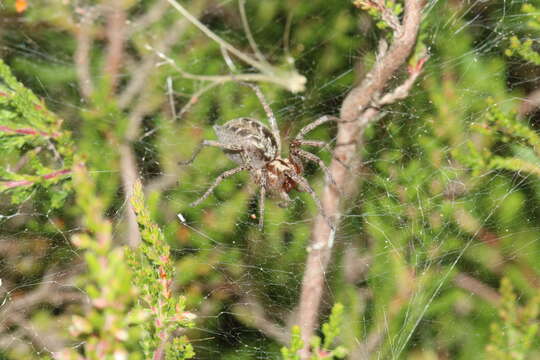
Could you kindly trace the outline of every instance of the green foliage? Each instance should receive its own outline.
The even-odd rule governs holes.
[[[519,304],[511,282],[508,278],[502,278],[500,287],[501,299],[499,314],[499,321],[491,324],[491,343],[486,347],[487,353],[491,359],[498,360],[519,360],[532,359],[531,348],[538,332],[538,318],[540,302],[540,295],[537,295],[523,306]]]
[[[497,155],[491,152],[488,148],[484,147],[482,150],[478,150],[472,141],[468,142],[467,147],[467,151],[454,150],[454,156],[469,167],[473,169],[475,174],[479,174],[487,170],[500,170],[521,171],[540,176],[540,136],[513,113],[508,114],[503,112],[497,104],[496,105],[492,99],[487,101],[488,109],[484,116],[483,121],[471,124],[471,128],[475,131],[485,136],[492,142],[499,142],[506,145],[510,156]]]
[[[184,311],[184,297],[172,297],[171,284],[174,271],[168,259],[169,250],[159,229],[152,223],[144,206],[140,183],[135,188],[133,202],[141,229],[141,235],[144,242],[140,249],[128,250],[125,256],[122,247],[115,247],[112,238],[111,222],[103,217],[104,208],[103,203],[96,191],[95,184],[82,163],[77,162],[72,172],[78,207],[84,215],[86,232],[73,236],[72,242],[83,251],[88,270],[79,280],[91,300],[91,308],[86,310],[83,315],[72,315],[72,324],[69,329],[71,336],[85,344],[78,349],[65,349],[58,355],[59,359],[88,359],[107,359],[126,358],[130,359],[159,358],[160,354],[165,354],[165,359],[188,359],[194,356],[193,349],[185,336],[177,337],[172,334],[176,330],[192,326],[194,314]],[[134,302],[140,296],[144,304]]]
[[[299,326],[296,325],[291,328],[291,343],[289,348],[283,346],[281,349],[282,360],[299,360],[301,356],[297,353],[304,347],[304,343],[301,337],[301,331]]]
[[[157,355],[165,351],[167,360],[191,359],[194,355],[193,349],[185,336],[176,337],[175,332],[181,329],[193,326],[194,314],[185,310],[185,297],[181,296],[177,297],[172,295],[172,283],[174,279],[174,265],[171,259],[170,248],[167,244],[161,231],[152,221],[144,203],[144,199],[141,182],[135,184],[132,200],[133,208],[137,216],[137,220],[141,234],[142,243],[136,250],[126,249],[127,260],[134,274],[134,283],[141,291],[141,298],[145,304],[139,304],[150,313],[150,318],[144,325],[146,336],[142,339],[142,344],[146,358],[161,358]]]
[[[347,349],[342,346],[333,347],[334,340],[339,336],[342,330],[342,326],[344,306],[337,302],[333,307],[328,321],[322,324],[321,333],[322,331],[322,338],[314,335],[310,342],[311,360],[336,359],[344,359],[347,355]],[[299,351],[303,348],[304,344],[301,338],[300,328],[294,325],[291,330],[291,344],[289,348],[282,347],[281,352],[283,360],[300,360]]]
[[[510,39],[510,43],[508,49],[504,52],[508,56],[512,56],[517,55],[527,61],[540,66],[540,55],[533,47],[535,46],[535,42],[531,39],[520,40],[517,36],[512,36]],[[540,30],[540,19],[539,12],[534,5],[527,3],[522,5],[521,11],[527,17],[526,25],[528,29],[537,31]]]
[[[66,348],[57,354],[56,358],[62,360],[93,360],[122,358],[132,360],[143,359],[138,349],[137,341],[142,335],[135,325],[148,321],[148,315],[138,309],[134,309],[134,301],[137,297],[136,288],[132,286],[132,275],[125,263],[126,261],[122,249],[113,245],[111,222],[102,216],[105,210],[95,187],[95,183],[81,161],[77,159],[73,171],[73,180],[76,191],[77,207],[83,215],[85,231],[72,236],[72,242],[78,249],[82,250],[87,270],[77,281],[88,297],[88,304],[71,317],[69,332],[73,339],[81,342],[81,346],[74,348]]]
[[[45,103],[13,76],[9,67],[0,58],[0,145],[3,157],[0,161],[0,193],[9,193],[12,203],[19,204],[38,192],[42,195],[47,194],[48,200],[42,204],[56,209],[62,205],[71,188],[71,183],[66,181],[69,176],[73,155],[73,147],[70,133],[62,129],[62,120],[47,109]]]
[[[265,114],[252,91],[232,82],[203,91],[208,82],[183,78],[171,65],[153,66],[157,58],[147,45],[159,50],[162,40],[171,44],[164,52],[183,70],[200,75],[225,75],[233,71],[225,61],[219,46],[171,10],[147,17],[158,1],[119,1],[126,17],[122,58],[116,73],[107,73],[111,40],[109,8],[52,0],[45,5],[31,1],[23,14],[9,13],[13,1],[0,10],[6,20],[2,29],[3,57],[24,87],[8,76],[1,84],[0,125],[24,131],[0,131],[2,157],[2,193],[24,206],[0,202],[2,288],[11,292],[13,301],[32,292],[30,286],[49,269],[71,271],[71,263],[85,260],[76,281],[90,299],[84,304],[42,304],[22,311],[25,322],[38,332],[45,325],[70,323],[71,338],[61,331],[65,357],[149,359],[158,351],[162,334],[178,331],[192,339],[199,359],[246,359],[279,357],[280,344],[260,330],[242,296],[247,292],[258,300],[269,323],[288,324],[298,298],[313,216],[317,210],[310,197],[293,190],[294,203],[284,210],[271,198],[266,203],[265,232],[256,231],[256,196],[248,173],[226,180],[197,208],[188,207],[232,163],[219,149],[205,149],[192,166],[178,168],[178,161],[188,158],[201,139],[216,139],[211,126],[244,116],[265,120]],[[537,113],[525,121],[514,114],[520,99],[538,86],[538,67],[500,53],[511,37],[508,53],[537,62],[536,9],[512,2],[431,1],[425,7],[420,38],[409,64],[413,69],[422,62],[428,47],[431,57],[408,98],[391,107],[384,107],[382,120],[367,129],[360,153],[364,160],[354,194],[347,201],[326,280],[333,297],[348,309],[340,322],[329,319],[312,343],[315,357],[342,356],[335,337],[353,358],[368,347],[371,358],[470,360],[485,356],[494,321],[504,330],[506,321],[498,319],[488,286],[503,277],[509,278],[518,293],[529,299],[536,295],[540,275],[539,185],[538,164]],[[356,1],[367,13],[346,2],[317,1],[299,2],[246,2],[246,15],[260,52],[279,69],[296,69],[308,78],[305,94],[292,94],[273,84],[259,83],[275,113],[285,144],[297,130],[322,114],[338,114],[341,101],[373,64],[380,36],[391,36],[386,19],[402,18],[401,1],[383,2],[392,10],[383,14],[375,1]],[[234,2],[184,2],[211,30],[236,47],[253,55]],[[133,174],[144,179],[147,203],[138,202],[145,242],[126,257],[120,246],[126,239],[124,177],[128,177],[125,148],[131,149]],[[47,350],[23,331],[29,327],[11,323],[0,332],[2,342],[1,359],[37,359]],[[90,170],[74,182],[76,204],[63,200],[70,187],[69,172],[44,180],[44,173],[72,169],[70,137]],[[190,358],[194,349],[181,335],[159,351],[169,358]],[[303,345],[298,327],[293,327],[291,346],[280,353],[284,359],[296,359]],[[88,79],[81,78],[85,16],[95,16],[88,28]],[[312,164],[306,164],[306,177],[320,195],[325,174]],[[309,133],[309,139],[335,143],[335,128],[332,124]],[[522,327],[512,338],[502,338],[496,347],[505,351],[528,335]],[[201,308],[196,327],[190,327],[192,314],[184,309]],[[141,78],[144,86],[127,102],[126,95]],[[532,340],[527,355],[534,360],[540,346]],[[405,67],[391,82],[389,89],[408,75]],[[460,280],[466,277],[483,286],[464,287]],[[328,164],[332,157],[328,151],[316,152]],[[252,70],[231,56],[236,69]],[[57,115],[34,108],[46,103]],[[126,140],[134,118],[139,128]],[[94,84],[88,95],[81,92],[86,83]],[[105,354],[97,354],[95,344],[104,345]],[[62,205],[50,213],[52,199]],[[175,216],[180,212],[188,219],[183,224]],[[66,139],[66,150],[59,151],[61,139]],[[65,240],[75,233],[74,247]],[[178,286],[184,297],[173,296]]]
[[[532,39],[527,39],[523,41],[516,36],[512,36],[510,40],[510,44],[508,49],[504,52],[507,56],[511,56],[518,55],[522,58],[536,65],[540,65],[540,55],[533,48],[534,43]]]
[[[376,22],[376,26],[380,29],[386,29],[392,26],[384,19],[382,12],[384,11],[388,11],[397,16],[401,15],[403,11],[403,6],[400,2],[391,0],[386,0],[381,3],[385,6],[380,6],[380,2],[369,0],[354,0],[353,3],[355,6],[367,12]]]

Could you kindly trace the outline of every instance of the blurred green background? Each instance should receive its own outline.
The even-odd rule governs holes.
[[[203,76],[253,72],[240,61],[223,55],[223,50],[164,1],[105,1],[19,0],[0,3],[0,55],[16,77],[62,120],[55,131],[71,132],[65,145],[85,161],[95,188],[91,190],[103,220],[112,222],[110,248],[98,250],[72,243],[72,236],[83,231],[94,208],[78,205],[69,177],[58,183],[47,182],[18,191],[5,187],[0,195],[0,359],[35,359],[75,353],[85,336],[114,337],[116,345],[130,359],[143,358],[136,341],[141,335],[122,315],[137,299],[130,294],[128,272],[118,246],[132,243],[124,187],[133,175],[142,179],[150,213],[170,245],[176,271],[174,291],[185,296],[188,309],[198,315],[194,328],[185,331],[199,359],[275,359],[290,337],[316,205],[306,193],[293,193],[294,202],[284,210],[273,200],[266,201],[265,232],[257,231],[257,192],[246,172],[225,181],[199,207],[189,207],[221,173],[234,165],[219,149],[205,149],[191,166],[179,166],[202,139],[216,139],[211,126],[244,116],[265,119],[265,113],[251,89],[233,82],[214,84],[184,76],[178,70]],[[536,52],[540,21],[537,1],[429,1],[425,5],[420,39],[432,55],[407,99],[385,109],[385,116],[369,128],[365,136],[357,193],[348,203],[337,236],[323,303],[323,321],[334,303],[343,303],[345,316],[337,343],[348,349],[349,359],[540,359],[540,342],[536,333],[540,280],[540,158],[538,98],[540,57]],[[343,98],[373,65],[378,40],[389,36],[369,15],[349,2],[309,1],[246,1],[245,12],[254,40],[270,65],[282,71],[297,71],[307,78],[306,90],[295,94],[267,80],[258,83],[276,115],[285,144],[302,127],[324,114],[337,115]],[[2,178],[47,166],[59,170],[59,156],[73,156],[68,150],[57,152],[49,142],[33,143],[5,133],[0,137]],[[181,3],[215,33],[245,53],[252,54],[237,1],[201,0]],[[87,317],[99,296],[108,297],[112,313],[94,312],[93,330],[74,329],[74,316]],[[320,194],[325,176],[316,165],[306,164],[306,177]],[[314,130],[308,137],[334,143],[335,125]],[[84,253],[97,251],[105,262],[89,268]],[[0,125],[16,123],[9,107],[1,107]],[[314,152],[329,164],[331,153],[315,148]],[[177,68],[155,54],[159,51],[175,62]],[[178,212],[188,220],[189,228],[177,220]],[[123,42],[119,52],[112,38]]]

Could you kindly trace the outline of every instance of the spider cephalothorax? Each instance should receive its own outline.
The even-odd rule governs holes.
[[[236,162],[239,166],[223,173],[216,179],[211,187],[197,200],[190,205],[196,206],[208,197],[215,187],[226,178],[244,170],[249,171],[254,182],[260,187],[259,210],[259,227],[263,226],[264,206],[264,200],[267,192],[277,196],[283,201],[280,205],[286,206],[290,200],[288,193],[294,189],[308,192],[315,201],[320,211],[330,224],[329,219],[325,216],[319,199],[303,175],[302,159],[316,162],[326,173],[334,184],[327,167],[319,157],[300,148],[303,144],[320,148],[326,146],[325,142],[319,141],[303,140],[304,135],[318,126],[336,119],[328,116],[324,116],[302,128],[290,145],[289,158],[281,158],[281,142],[276,120],[271,109],[267,104],[260,90],[252,85],[248,85],[253,88],[262,104],[269,119],[271,130],[259,121],[251,118],[240,118],[229,121],[223,125],[215,125],[214,129],[219,141],[205,140],[200,144],[189,161],[183,163],[190,164],[204,146],[212,146],[221,148],[230,159]]]

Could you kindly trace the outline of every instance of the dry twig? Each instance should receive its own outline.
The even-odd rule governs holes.
[[[93,40],[91,32],[91,27],[94,20],[98,13],[92,9],[88,9],[82,14],[82,18],[79,23],[76,34],[76,50],[74,56],[75,67],[78,79],[79,87],[82,95],[87,99],[89,99],[93,93],[94,87],[90,70],[90,56]]]
[[[51,271],[43,277],[43,281],[33,290],[28,292],[21,296],[11,299],[11,295],[14,291],[6,293],[0,307],[0,343],[5,344],[5,347],[14,346],[18,344],[15,340],[25,338],[31,341],[34,346],[44,351],[53,351],[62,348],[66,345],[61,339],[61,335],[52,333],[43,333],[28,320],[26,314],[31,315],[34,307],[44,304],[50,304],[54,306],[58,306],[68,303],[82,303],[85,298],[84,294],[79,291],[73,291],[70,285],[73,274],[64,273],[59,276],[55,275]],[[17,327],[15,331],[9,330],[13,327]],[[8,341],[9,337],[13,340]]]
[[[394,32],[394,41],[388,50],[383,55],[379,54],[377,62],[361,84],[351,90],[343,102],[340,113],[341,121],[338,125],[337,143],[330,169],[331,174],[338,186],[347,195],[343,198],[350,198],[358,178],[355,170],[359,167],[361,160],[358,154],[358,149],[361,145],[365,128],[377,117],[379,110],[373,107],[373,100],[377,100],[377,94],[382,93],[388,82],[394,74],[405,62],[414,47],[421,20],[423,2],[419,0],[406,0],[404,17],[399,31]],[[298,310],[298,323],[301,329],[305,346],[301,354],[302,359],[307,359],[309,355],[309,341],[317,324],[326,271],[331,257],[333,239],[335,235],[320,213],[314,223],[312,231],[312,238],[302,283],[301,295]],[[322,203],[324,212],[338,223],[341,209],[343,205],[336,189],[327,180],[322,197]],[[404,96],[401,94],[388,96],[396,100]],[[380,99],[386,99],[384,94]]]
[[[110,86],[111,92],[114,92],[119,79],[119,72],[123,61],[124,53],[124,48],[126,28],[126,13],[121,4],[113,0],[108,4],[111,8],[108,13],[107,22],[107,31],[106,29],[108,43],[107,50],[107,54],[104,66],[104,72],[108,77],[110,81]]]
[[[183,77],[211,81],[264,81],[277,84],[285,88],[294,93],[300,92],[305,89],[306,78],[302,75],[295,71],[288,71],[277,68],[269,64],[265,61],[255,59],[239,50],[210,30],[180,4],[175,0],[168,0],[169,3],[189,21],[202,31],[203,33],[218,44],[224,51],[232,54],[261,73],[257,74],[233,75],[227,76],[200,76],[189,74],[177,68]],[[250,42],[254,41],[248,28],[245,23],[246,28],[246,32]],[[259,58],[263,55],[257,55]]]

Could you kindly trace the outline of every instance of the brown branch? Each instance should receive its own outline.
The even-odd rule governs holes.
[[[376,106],[381,106],[394,103],[399,100],[405,99],[409,94],[412,87],[421,73],[423,68],[424,63],[428,60],[429,56],[426,55],[418,61],[417,65],[413,67],[409,67],[409,75],[407,79],[399,86],[376,101]]]
[[[122,187],[124,191],[124,196],[126,203],[125,215],[126,215],[128,227],[128,244],[133,247],[137,246],[141,241],[139,229],[135,214],[131,204],[132,190],[136,180],[139,178],[139,172],[134,152],[132,147],[138,136],[143,118],[150,113],[163,102],[163,98],[158,98],[158,102],[152,101],[151,96],[151,92],[148,92],[139,98],[137,103],[128,116],[128,125],[119,147]]]
[[[305,89],[306,78],[295,70],[289,71],[279,69],[265,62],[261,62],[239,50],[213,32],[203,24],[179,3],[175,0],[167,0],[174,8],[208,37],[221,46],[223,52],[232,54],[237,58],[241,60],[245,63],[258,70],[260,73],[255,75],[265,79],[265,81],[269,81],[284,87],[295,94]],[[214,77],[215,79],[220,78],[224,79],[233,77],[222,77]],[[182,76],[187,77],[183,71]]]
[[[283,345],[287,345],[289,342],[289,337],[285,329],[267,316],[263,305],[260,304],[257,299],[252,296],[247,295],[236,304],[235,315],[238,318],[245,324],[256,329],[269,338],[274,340]]]
[[[125,214],[127,219],[128,233],[127,242],[131,247],[135,247],[140,244],[141,240],[138,224],[136,220],[136,216],[130,200],[133,194],[133,188],[135,183],[138,178],[138,169],[134,153],[132,147],[131,142],[123,142],[119,145],[120,163],[122,185],[124,192],[124,197],[126,205]]]
[[[463,273],[459,273],[454,277],[453,281],[455,285],[481,298],[486,301],[495,306],[499,305],[501,299],[501,295],[494,289],[477,279],[469,275]]]
[[[374,66],[360,85],[351,90],[342,104],[340,115],[342,121],[338,125],[337,143],[332,162],[330,166],[330,171],[338,187],[343,190],[345,194],[353,194],[353,185],[357,182],[358,176],[354,170],[360,166],[360,160],[358,153],[366,126],[378,115],[378,111],[369,107],[375,96],[383,91],[388,82],[394,74],[405,62],[414,46],[421,21],[423,2],[419,0],[405,0],[405,12],[401,32],[395,34],[393,44]],[[319,310],[325,279],[326,270],[331,256],[334,232],[323,217],[319,214],[313,225],[310,249],[306,263],[298,310],[298,320],[305,346],[301,354],[302,359],[307,359],[309,355],[309,340],[312,336],[318,320]],[[322,197],[322,205],[325,213],[338,223],[340,209],[343,205],[336,189],[327,180]]]
[[[518,114],[522,117],[524,117],[535,111],[540,105],[540,89],[537,89],[533,91],[525,98],[524,98],[518,108]]]
[[[110,83],[111,95],[115,92],[121,66],[123,62],[125,42],[127,40],[126,17],[126,12],[116,0],[109,1],[110,10],[107,17],[107,37],[108,41],[107,54],[103,71],[108,76]],[[135,213],[130,200],[135,182],[138,178],[138,169],[136,159],[132,147],[132,139],[135,136],[127,136],[119,144],[120,165],[121,171],[121,178],[126,204],[125,212],[128,228],[127,241],[130,246],[135,247],[139,244],[141,240]],[[140,100],[138,106],[142,108],[144,100]]]
[[[385,328],[380,329],[375,329],[368,334],[365,341],[359,345],[351,351],[351,359],[364,360],[370,360],[371,356],[381,344],[383,339],[387,332]]]
[[[72,281],[73,273],[65,273],[58,277],[50,279],[51,275],[45,275],[40,285],[33,290],[28,292],[9,301],[10,295],[14,290],[4,295],[8,300],[0,309],[0,338],[11,335],[10,328],[17,326],[16,337],[21,338],[26,337],[36,346],[41,349],[48,351],[61,349],[66,345],[61,341],[61,336],[54,336],[55,334],[41,332],[30,323],[27,319],[26,314],[32,314],[31,310],[36,307],[45,303],[57,306],[68,303],[82,303],[86,297],[79,291],[66,290]],[[3,349],[10,344],[4,344]]]
[[[108,77],[110,81],[110,85],[111,93],[113,93],[118,82],[120,69],[123,61],[124,53],[124,46],[126,27],[126,13],[119,2],[112,0],[109,3],[110,9],[107,18],[107,28],[106,33],[108,41],[107,52],[103,71]]]
[[[159,0],[146,12],[138,18],[132,21],[131,22],[130,27],[128,31],[128,37],[132,36],[135,33],[143,30],[151,25],[156,22],[160,20],[167,10],[169,6],[168,2],[165,0]]]
[[[154,69],[159,58],[155,52],[150,52],[139,64],[136,69],[132,73],[132,77],[123,91],[118,98],[118,103],[121,108],[126,108],[140,92],[145,90],[150,76],[154,74],[153,68]],[[189,24],[185,19],[181,19],[174,24],[169,30],[161,42],[156,46],[156,50],[160,52],[165,53],[174,45],[185,32],[185,30]]]
[[[194,93],[188,101],[183,107],[180,111],[177,116],[178,119],[181,119],[185,113],[189,111],[193,105],[197,103],[202,95],[213,88],[221,84],[220,82],[213,82],[203,87]]]
[[[76,35],[77,44],[74,56],[75,66],[79,87],[82,95],[87,99],[89,99],[93,93],[94,89],[93,83],[90,70],[90,57],[93,39],[91,32],[91,26],[94,20],[97,15],[96,11],[90,10],[86,10],[77,28]]]

